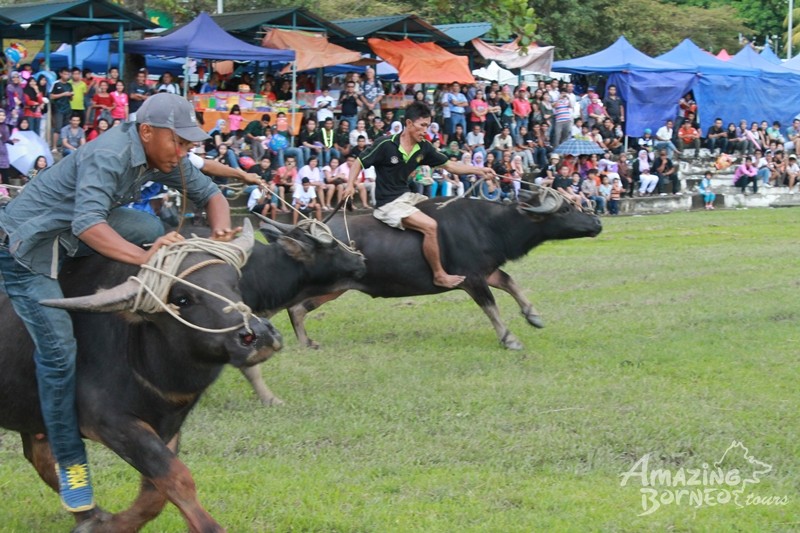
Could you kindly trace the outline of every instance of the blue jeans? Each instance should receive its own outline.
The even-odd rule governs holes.
[[[4,287],[17,314],[21,318],[35,345],[34,356],[41,408],[51,448],[57,462],[64,466],[87,462],[86,451],[79,432],[76,402],[76,358],[77,348],[70,315],[66,310],[41,306],[39,300],[64,298],[59,282],[43,274],[34,273],[16,261],[8,250],[8,245],[6,241],[0,245],[0,266]],[[159,220],[147,213],[125,208],[119,208],[112,211],[108,220],[109,224],[128,240],[135,243],[152,242],[160,235],[145,235],[147,229],[163,228]]]
[[[302,151],[300,148],[289,147],[277,151],[277,161],[278,167],[283,167],[285,164],[285,156],[294,156],[296,160],[297,166],[296,164],[297,170],[301,168],[305,165]]]
[[[757,177],[761,180],[762,184],[768,184],[771,176],[771,170],[767,167],[763,167],[758,169],[757,173]]]
[[[467,126],[466,122],[465,113],[459,113],[451,111],[451,129],[447,133],[450,135],[454,134],[457,125],[461,123],[463,131],[467,132]]]

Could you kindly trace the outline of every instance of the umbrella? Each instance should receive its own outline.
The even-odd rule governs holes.
[[[559,145],[554,151],[554,153],[563,154],[579,155],[604,154],[605,152],[598,144],[592,141],[571,138]]]
[[[33,167],[35,160],[40,156],[45,156],[48,166],[52,165],[54,161],[49,147],[45,141],[39,135],[32,131],[19,131],[11,135],[11,140],[18,139],[16,143],[7,145],[10,164],[23,174],[27,174]]]

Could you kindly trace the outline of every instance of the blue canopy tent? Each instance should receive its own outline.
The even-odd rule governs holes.
[[[771,63],[777,65],[781,65],[782,61],[774,52],[768,43],[764,48],[761,53],[761,57],[765,59]]]
[[[800,54],[799,54],[793,58],[782,63],[782,66],[787,69],[794,71],[800,71]]]
[[[750,67],[737,65],[730,62],[722,61],[715,56],[701,49],[689,39],[685,39],[673,49],[657,57],[656,59],[676,63],[693,68],[695,72],[703,74],[737,75],[740,76],[758,76],[762,73],[758,70]]]
[[[673,119],[677,113],[677,102],[691,87],[695,80],[694,68],[676,63],[652,58],[634,48],[624,37],[620,37],[614,44],[602,51],[579,58],[554,62],[552,67],[553,71],[577,74],[602,73],[610,74],[609,83],[617,86],[620,95],[626,102],[626,134],[634,136],[641,136],[646,128],[660,127],[667,119]]]
[[[745,46],[727,62],[733,65],[743,66],[759,70],[763,74],[767,75],[786,76],[796,76],[796,74],[782,66],[774,64],[760,55],[750,46]]]
[[[131,53],[147,54],[181,58],[210,59],[289,62],[295,59],[295,51],[288,50],[270,49],[252,45],[238,39],[223,30],[207,13],[203,12],[194,20],[166,36],[143,40],[125,42],[125,51]]]

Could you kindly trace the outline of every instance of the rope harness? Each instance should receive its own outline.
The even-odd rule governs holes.
[[[235,302],[221,295],[186,280],[185,277],[207,266],[219,264],[227,264],[237,269],[237,273],[241,278],[241,269],[250,254],[245,249],[233,243],[227,243],[194,237],[189,239],[161,247],[147,264],[143,265],[137,276],[132,276],[128,279],[139,283],[139,288],[133,303],[132,312],[141,311],[145,313],[156,313],[164,311],[183,324],[193,329],[208,333],[223,333],[233,331],[243,327],[251,334],[250,320],[255,318],[250,308],[241,301]],[[181,317],[179,308],[175,305],[166,302],[170,290],[175,283],[180,283],[221,300],[229,305],[223,308],[225,314],[236,311],[242,315],[242,323],[226,328],[215,329],[207,328],[191,323]],[[188,254],[198,252],[210,254],[217,257],[196,264],[176,274],[179,267]]]

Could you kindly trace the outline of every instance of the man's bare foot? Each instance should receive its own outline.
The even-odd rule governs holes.
[[[465,276],[457,275],[451,275],[445,273],[439,276],[433,278],[434,285],[440,286],[446,288],[455,288],[459,285],[465,280]]]

